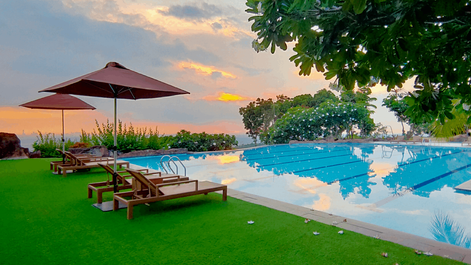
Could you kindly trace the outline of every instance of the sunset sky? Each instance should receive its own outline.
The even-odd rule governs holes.
[[[291,44],[286,52],[278,51],[274,54],[267,52],[256,53],[250,45],[256,34],[251,32],[244,0],[179,1],[179,0],[16,0],[0,2],[0,86],[2,93],[0,100],[0,131],[28,135],[38,131],[61,133],[61,111],[30,110],[17,105],[49,95],[37,91],[102,68],[110,61],[116,61],[128,68],[188,91],[189,95],[143,100],[118,100],[118,117],[124,122],[138,126],[157,127],[161,133],[171,134],[183,129],[193,132],[241,134],[245,133],[238,109],[258,97],[267,98],[282,94],[292,97],[300,94],[313,93],[329,85],[321,73],[315,72],[308,77],[298,77],[298,69],[288,59],[293,53]],[[82,129],[91,132],[95,126],[95,120],[101,123],[113,118],[113,100],[104,98],[78,97],[97,108],[93,111],[66,111],[66,133],[75,133]],[[400,126],[393,115],[380,105],[381,100],[387,95],[385,87],[375,87],[374,96],[378,98],[375,122],[393,126],[394,133],[400,133]]]

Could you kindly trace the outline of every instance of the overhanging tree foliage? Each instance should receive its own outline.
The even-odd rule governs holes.
[[[453,110],[469,115],[471,102],[471,5],[469,0],[279,0],[247,0],[247,12],[255,15],[248,19],[253,22],[252,29],[258,36],[253,45],[257,51],[268,49],[274,54],[276,47],[286,50],[288,42],[295,42],[294,55],[290,58],[300,69],[299,75],[309,75],[313,66],[328,79],[337,78],[335,82],[351,91],[356,84],[360,87],[380,83],[387,86],[389,90],[402,87],[405,81],[414,77],[417,90],[406,98],[409,105],[408,114],[413,120],[429,122],[436,119],[442,123],[454,117]],[[458,103],[453,105],[451,99],[459,99]]]

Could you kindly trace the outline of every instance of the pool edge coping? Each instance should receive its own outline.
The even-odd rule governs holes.
[[[248,202],[295,215],[329,225],[333,225],[346,230],[362,234],[366,236],[374,237],[378,236],[379,239],[384,240],[422,251],[430,252],[434,255],[452,259],[466,263],[471,264],[471,249],[467,249],[459,246],[449,244],[403,232],[372,224],[323,212],[292,204],[260,196],[228,188],[228,196]]]

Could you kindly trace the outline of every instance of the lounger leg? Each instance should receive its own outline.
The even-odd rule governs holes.
[[[89,186],[88,189],[88,198],[92,198],[92,190]]]
[[[127,215],[127,219],[129,220],[133,219],[133,206],[132,204],[128,204]]]
[[[67,175],[67,170],[65,169],[61,171],[63,172],[62,173],[63,177],[66,177]]]
[[[113,211],[115,211],[119,210],[119,201],[117,199],[113,198]]]
[[[102,195],[103,197],[102,193],[103,193],[102,191],[98,189],[97,192],[97,203],[100,204],[102,203]]]
[[[223,201],[227,201],[227,188],[223,190]]]

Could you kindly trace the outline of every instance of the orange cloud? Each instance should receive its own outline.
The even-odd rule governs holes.
[[[191,69],[195,70],[197,74],[206,75],[211,75],[215,73],[219,73],[220,74],[224,77],[234,79],[236,78],[236,76],[228,72],[217,69],[215,67],[211,66],[207,66],[191,62],[181,62],[177,65],[179,69]]]
[[[209,96],[203,97],[204,100],[213,101],[221,101],[225,102],[232,101],[246,101],[253,100],[253,98],[247,97],[242,96],[228,93],[223,92],[219,92],[217,96]]]

